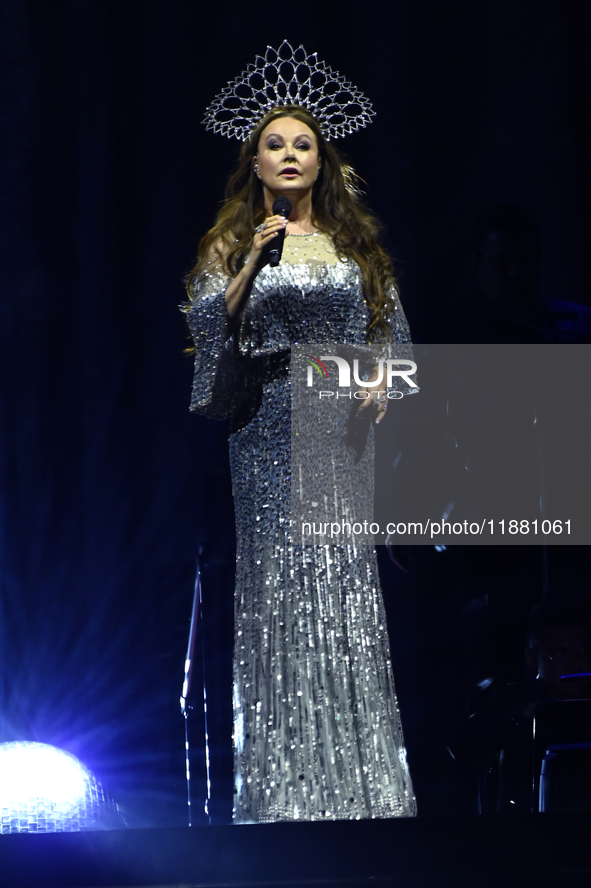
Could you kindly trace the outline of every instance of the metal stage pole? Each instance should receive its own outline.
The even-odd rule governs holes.
[[[187,789],[188,813],[188,825],[193,826],[192,817],[191,778],[190,773],[188,717],[189,711],[193,708],[188,702],[192,687],[193,670],[195,659],[195,653],[198,630],[203,618],[201,572],[199,556],[197,562],[190,628],[184,671],[184,679],[180,700],[181,712],[184,718],[185,750],[185,758]],[[207,711],[207,697],[205,673],[205,657],[203,632],[201,630],[201,650],[203,678],[204,737],[205,741],[206,775],[207,794],[204,809],[211,826],[211,818],[209,808],[211,796],[210,765]],[[202,547],[198,555],[202,554]]]

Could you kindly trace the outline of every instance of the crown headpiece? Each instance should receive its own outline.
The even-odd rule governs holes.
[[[245,141],[262,118],[274,108],[283,105],[300,105],[313,115],[327,139],[342,137],[368,125],[375,114],[368,98],[342,76],[318,59],[317,53],[308,54],[301,44],[295,51],[285,39],[277,51],[268,46],[264,56],[257,55],[255,60],[213,100],[207,109],[203,122],[208,130]]]

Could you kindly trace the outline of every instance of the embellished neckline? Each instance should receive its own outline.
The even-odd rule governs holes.
[[[325,233],[321,232],[323,231],[317,230],[317,231],[305,233],[298,233],[286,232],[286,236],[293,237],[314,237]]]

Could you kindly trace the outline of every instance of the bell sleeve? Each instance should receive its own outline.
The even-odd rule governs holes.
[[[369,343],[363,363],[364,379],[369,379],[379,362],[384,362],[379,384],[375,381],[376,390],[384,389],[390,398],[394,392],[400,393],[394,397],[413,394],[419,391],[412,344],[409,326],[396,288],[392,286],[388,292],[389,304],[386,319],[389,335],[386,339],[382,339]],[[388,372],[388,360],[390,372]]]
[[[387,358],[411,363],[414,367],[401,362],[399,369],[415,384],[412,385],[402,376],[394,377],[395,389],[406,395],[417,393],[419,389],[416,379],[416,365],[414,361],[413,348],[409,326],[396,288],[393,284],[389,292],[390,300],[390,308],[388,323],[390,328],[391,340],[388,350]]]
[[[185,314],[188,326],[194,342],[194,371],[190,410],[215,419],[224,419],[232,417],[236,393],[240,383],[240,359],[234,354],[233,342],[229,335],[229,318],[226,307],[225,292],[231,279],[219,270],[213,270],[193,279],[188,288],[189,301],[180,307]]]

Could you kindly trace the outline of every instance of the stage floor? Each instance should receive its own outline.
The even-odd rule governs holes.
[[[524,817],[422,818],[407,820],[280,824],[132,830],[60,834],[0,836],[0,885],[4,888],[134,888],[162,886],[197,886],[205,888],[304,886],[311,888],[323,886],[395,886],[399,888],[477,886],[521,886],[572,888],[591,884],[591,815],[543,815]]]

